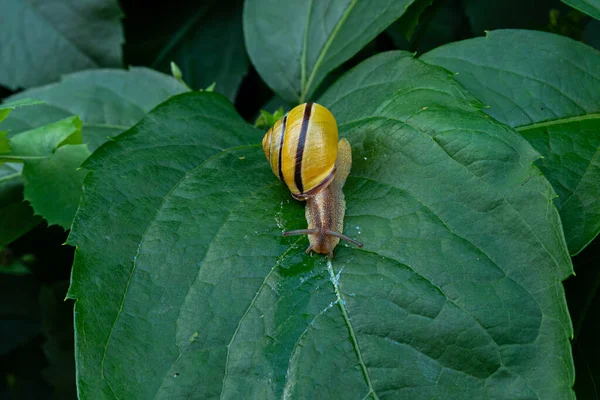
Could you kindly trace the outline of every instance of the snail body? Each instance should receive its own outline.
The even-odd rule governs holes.
[[[308,225],[307,229],[283,232],[284,236],[308,234],[310,244],[306,252],[312,251],[333,256],[333,251],[341,239],[347,240],[362,248],[362,244],[342,234],[345,211],[345,201],[343,191],[343,186],[351,169],[352,159],[350,143],[345,139],[338,141],[337,124],[331,112],[321,105],[313,103],[305,103],[294,108],[268,131],[263,139],[262,146],[274,174],[287,185],[294,199],[307,201],[305,213]]]

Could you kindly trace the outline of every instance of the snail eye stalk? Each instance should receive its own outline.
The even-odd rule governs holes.
[[[295,230],[283,232],[282,236],[306,235],[319,233],[317,229],[301,229],[299,230]]]
[[[320,230],[316,229],[302,229],[298,230],[295,230],[283,232],[283,236],[288,237],[286,236],[303,235],[318,234]],[[345,235],[329,230],[324,232],[328,235],[336,237],[347,241],[354,244],[360,248],[362,248],[363,244]]]

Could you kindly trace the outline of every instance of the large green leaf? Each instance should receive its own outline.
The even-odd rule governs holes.
[[[382,55],[364,62],[321,98],[338,117],[341,134],[353,143],[355,165],[347,184],[346,233],[366,243],[363,250],[339,245],[333,262],[304,254],[307,238],[282,238],[281,230],[305,227],[302,207],[272,174],[259,145],[262,133],[244,123],[224,97],[211,93],[182,94],[163,103],[133,128],[99,148],[86,163],[85,192],[68,242],[77,247],[69,296],[76,299],[75,314],[78,389],[80,398],[381,398],[572,398],[573,374],[569,340],[572,332],[561,282],[572,270],[556,209],[550,201],[555,192],[531,162],[539,156],[516,132],[480,113],[475,102],[444,70],[424,64],[403,52]]]
[[[276,0],[247,0],[244,5],[244,35],[250,59],[265,82],[279,95],[289,102],[303,102],[310,97],[328,73],[350,58],[394,21],[400,17],[415,0],[328,0],[324,1],[304,0],[296,0],[283,2]]]
[[[507,30],[491,32],[484,38],[469,40],[445,46],[425,54],[422,59],[429,63],[440,65],[457,74],[455,78],[477,97],[491,107],[485,111],[498,120],[516,128],[545,158],[537,163],[542,171],[552,184],[558,196],[556,204],[560,212],[567,241],[571,254],[578,254],[600,231],[600,52],[580,43],[564,37],[540,32]]]
[[[182,69],[184,81],[194,89],[203,89],[216,82],[215,90],[225,95],[233,102],[243,78],[248,72],[249,62],[245,49],[242,27],[242,0],[212,0],[200,2],[179,2],[175,8],[170,2],[157,2],[141,8],[136,4],[130,11],[125,21],[126,34],[125,57],[129,64],[147,65],[164,72],[169,72],[172,60]],[[148,26],[152,26],[152,36],[148,36]]]
[[[121,62],[121,44],[123,40],[122,30],[120,22],[121,14],[117,0],[89,0],[84,2],[77,0],[3,0],[0,18],[0,84],[11,89],[36,86],[58,80],[60,75],[78,70],[110,66],[119,66]]]
[[[600,0],[561,0],[565,3],[593,17],[600,20]]]
[[[10,153],[0,153],[0,161],[14,161],[23,163],[22,176],[24,184],[24,196],[32,205],[36,213],[44,217],[50,225],[55,224],[61,225],[65,229],[69,228],[75,214],[81,193],[81,185],[86,172],[78,169],[82,162],[88,157],[90,153],[86,145],[81,145],[81,121],[76,117],[70,117],[63,120],[15,135],[10,140]]]
[[[49,85],[24,91],[7,99],[16,100],[28,97],[43,100],[46,104],[27,109],[14,110],[1,125],[2,129],[8,129],[13,134],[39,127],[77,114],[83,123],[82,132],[84,141],[92,151],[108,139],[126,130],[138,121],[149,111],[170,96],[181,93],[188,90],[174,78],[146,68],[132,68],[129,70],[105,69],[79,72],[64,76],[59,83]]]

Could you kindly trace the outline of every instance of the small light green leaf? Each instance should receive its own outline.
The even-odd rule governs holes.
[[[600,231],[600,52],[581,43],[562,36],[532,31],[504,30],[489,32],[485,38],[472,39],[448,45],[432,51],[420,57],[426,62],[439,65],[456,74],[455,78],[477,97],[490,107],[485,111],[492,117],[517,129],[544,157],[537,164],[553,186],[558,196],[556,204],[560,212],[566,238],[571,254],[578,254]]]
[[[600,0],[561,0],[565,3],[589,15],[598,20],[600,20]]]
[[[273,127],[276,122],[283,117],[284,113],[283,107],[280,107],[275,113],[271,114],[270,112],[260,109],[260,116],[255,123],[255,127],[260,128],[269,128]]]
[[[171,68],[171,72],[172,76],[176,79],[184,86],[189,90],[191,91],[192,90],[183,79],[183,76],[181,71],[179,67],[173,62],[170,63]]]
[[[175,62],[171,62],[170,64],[171,68],[171,73],[173,77],[182,83],[184,83],[182,73],[180,69]]]
[[[328,73],[350,58],[404,13],[415,0],[387,0],[289,1],[284,4],[277,0],[247,0],[244,5],[244,33],[246,44],[251,61],[264,81],[279,95],[290,103],[301,103],[309,99]]]
[[[75,214],[81,193],[81,187],[86,171],[78,169],[82,162],[88,157],[90,153],[86,146],[81,144],[81,121],[76,117],[72,117],[32,130],[20,133],[10,139],[11,152],[7,154],[0,154],[0,160],[20,161],[24,163],[22,174],[25,189],[24,193],[25,199],[29,201],[36,213],[44,217],[50,225],[55,224],[61,225],[65,229],[69,228]]]
[[[80,72],[64,76],[59,83],[28,90],[8,98],[9,101],[30,97],[43,100],[47,103],[33,108],[15,110],[0,127],[10,130],[14,134],[61,120],[72,115],[78,115],[83,123],[82,129],[83,141],[93,151],[108,139],[126,130],[138,121],[150,110],[170,96],[187,91],[187,89],[173,77],[144,68],[131,68],[127,71],[105,69]]]
[[[204,89],[200,89],[208,92],[213,92],[215,91],[216,83],[217,82],[214,82],[212,83],[207,87]]]
[[[116,0],[95,0],[82,2],[78,0],[3,0],[2,9],[3,18],[0,33],[0,84],[11,89],[24,88],[45,84],[58,80],[64,74],[84,69],[121,65],[121,46],[123,39],[121,20],[122,14]]]
[[[10,139],[11,151],[10,155],[0,155],[0,159],[8,156],[25,160],[30,159],[40,159],[49,156],[60,146],[64,144],[74,144],[81,143],[81,122],[78,117],[74,116],[51,124],[15,135]]]

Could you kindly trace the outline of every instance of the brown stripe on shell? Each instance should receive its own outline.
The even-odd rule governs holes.
[[[292,193],[292,196],[296,199],[301,201],[305,200],[309,197],[314,195],[320,191],[325,187],[331,183],[335,176],[336,170],[335,166],[334,168],[328,176],[318,185],[312,189],[305,193],[297,194]]]
[[[304,195],[304,189],[302,179],[302,162],[306,140],[308,128],[310,120],[312,110],[313,102],[308,102],[310,103],[306,103],[302,120],[300,132],[298,141],[298,145],[296,153],[294,177],[295,184],[299,192],[299,195]]]
[[[270,139],[269,140],[269,142],[267,146],[264,146],[264,143],[263,146],[263,147],[266,153],[266,157],[269,163],[271,162],[271,158],[270,157],[271,153],[272,135],[272,128],[267,132],[266,137],[263,141],[266,142],[266,138]]]
[[[280,143],[278,151],[279,151],[278,156],[278,167],[279,179],[284,182],[284,178],[282,170],[282,156],[284,143],[284,139],[287,121],[287,117],[286,115],[283,119],[280,139]]]

